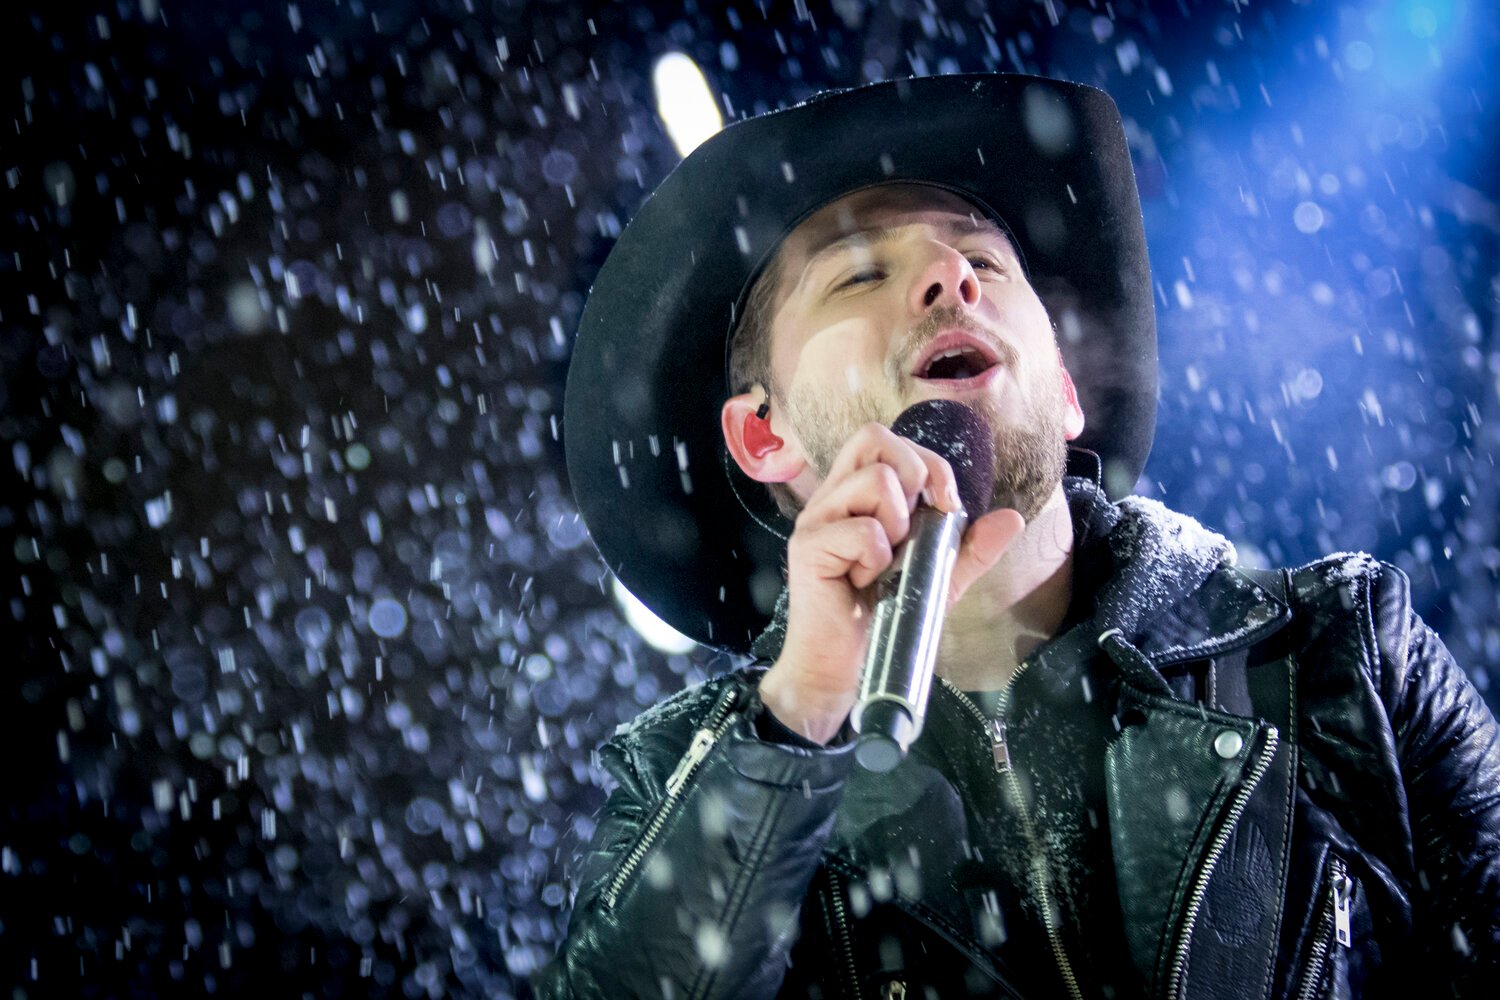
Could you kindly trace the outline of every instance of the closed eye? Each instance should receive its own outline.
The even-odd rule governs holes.
[[[866,268],[855,272],[836,286],[837,290],[880,280],[885,276],[883,271],[876,268]]]

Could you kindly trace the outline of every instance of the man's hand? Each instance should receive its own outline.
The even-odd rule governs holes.
[[[911,514],[924,492],[930,505],[949,513],[962,509],[953,474],[946,459],[877,423],[869,423],[853,435],[841,449],[823,483],[815,490],[797,519],[788,546],[789,609],[786,638],[780,656],[759,684],[762,701],[782,724],[817,743],[827,743],[839,731],[855,703],[873,608],[872,584],[893,560],[893,550],[908,536]],[[950,608],[979,576],[992,567],[1025,526],[1018,512],[1002,508],[971,522],[964,537],[948,594]]]

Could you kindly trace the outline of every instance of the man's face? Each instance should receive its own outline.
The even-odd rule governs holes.
[[[790,233],[779,250],[779,279],[771,330],[772,394],[790,421],[819,480],[826,476],[841,445],[866,421],[890,424],[905,408],[926,399],[954,399],[974,407],[993,428],[996,446],[995,506],[1013,507],[1030,521],[1056,490],[1065,462],[1067,439],[1079,433],[1070,420],[1069,401],[1048,315],[1024,275],[1017,254],[1004,234],[962,199],[936,188],[893,184],[857,192],[826,206]]]

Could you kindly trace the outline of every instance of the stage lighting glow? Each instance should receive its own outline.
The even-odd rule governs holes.
[[[689,56],[672,51],[658,59],[653,69],[653,84],[658,112],[674,145],[684,158],[702,142],[719,130],[723,123],[716,101],[700,68]]]
[[[1387,85],[1404,90],[1422,88],[1432,84],[1445,65],[1460,55],[1471,38],[1462,30],[1468,14],[1464,0],[1403,0],[1397,3],[1374,4],[1367,17],[1358,23],[1358,35],[1352,35],[1345,49],[1345,61],[1350,68],[1358,71],[1375,70]]]
[[[613,594],[631,627],[652,647],[666,654],[681,654],[689,652],[696,647],[696,643],[663,621],[643,603],[626,589],[615,577],[612,581]]]

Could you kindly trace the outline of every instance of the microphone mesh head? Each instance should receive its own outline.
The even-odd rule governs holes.
[[[919,402],[901,413],[892,425],[893,431],[943,456],[952,468],[963,505],[971,519],[976,519],[989,511],[993,486],[994,464],[994,446],[990,429],[981,416],[971,408],[957,401],[937,399]]]

